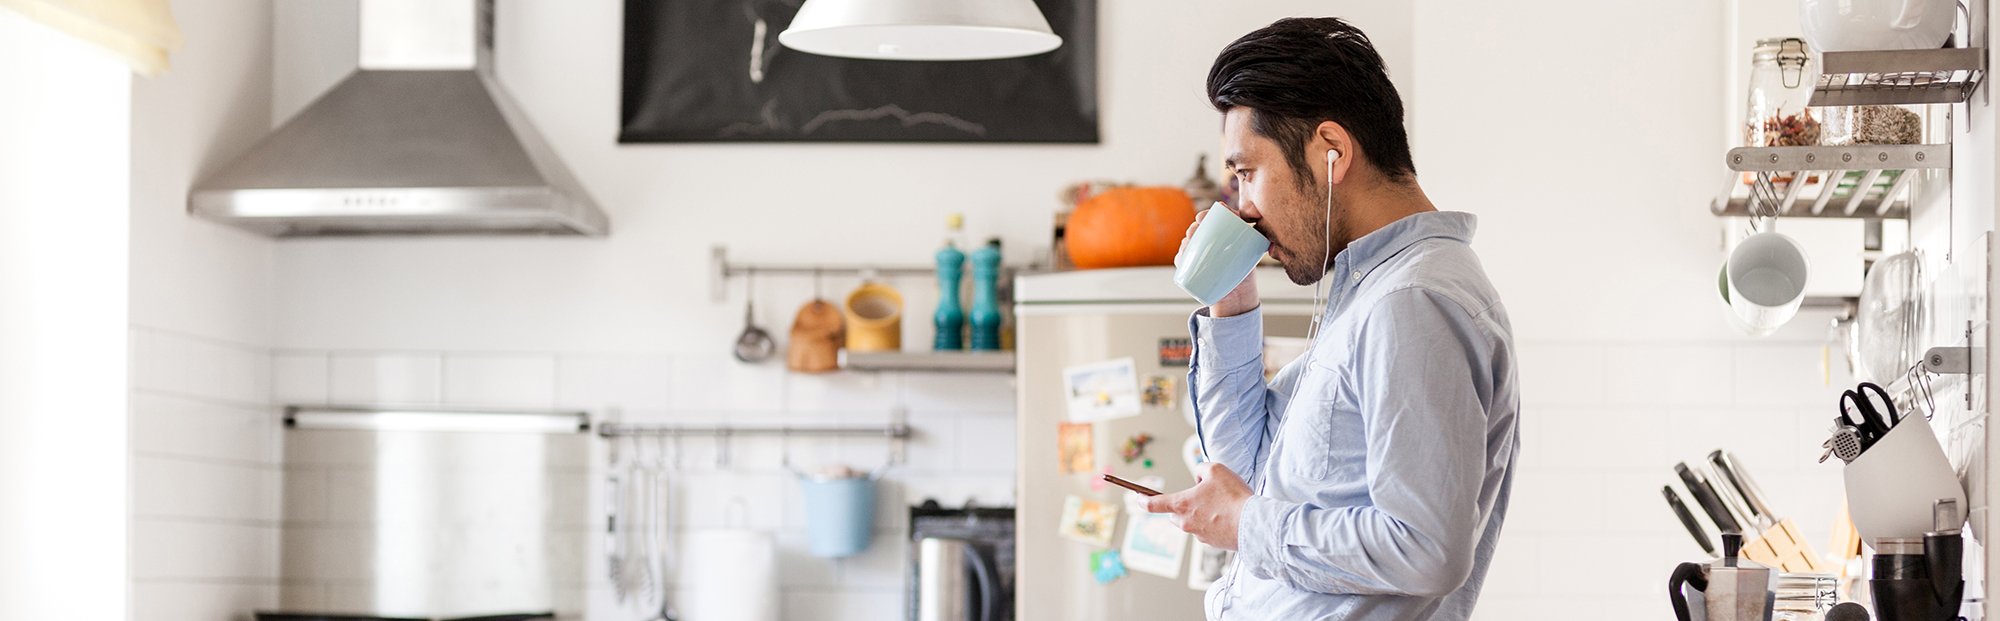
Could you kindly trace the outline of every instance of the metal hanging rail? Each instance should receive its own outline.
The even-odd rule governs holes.
[[[598,435],[605,437],[718,437],[722,438],[766,436],[788,437],[803,436],[842,437],[878,437],[901,440],[911,436],[911,429],[906,423],[898,422],[885,425],[863,426],[785,426],[683,425],[614,423],[596,424]]]
[[[726,248],[720,245],[711,247],[711,261],[710,280],[712,301],[720,302],[726,299],[729,279],[748,276],[835,277],[879,277],[886,278],[909,277],[933,277],[936,273],[935,266],[899,265],[842,264],[733,263],[729,261]],[[1002,265],[1000,279],[1002,291],[1008,289],[1015,272],[1024,268]]]

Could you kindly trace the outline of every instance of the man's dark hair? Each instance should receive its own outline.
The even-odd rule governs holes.
[[[1384,62],[1364,32],[1343,20],[1328,18],[1286,18],[1243,36],[1223,49],[1209,72],[1206,91],[1213,106],[1223,113],[1240,106],[1252,111],[1251,126],[1255,132],[1278,143],[1291,167],[1298,173],[1301,185],[1310,186],[1315,172],[1308,165],[1302,148],[1320,123],[1330,120],[1345,127],[1379,170],[1393,180],[1403,181],[1416,174],[1403,121],[1403,103],[1387,75]]]

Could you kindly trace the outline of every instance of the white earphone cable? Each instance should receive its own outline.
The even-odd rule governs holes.
[[[1308,332],[1308,341],[1315,340],[1331,291],[1329,287],[1327,297],[1322,297],[1321,291],[1330,266],[1331,250],[1330,232],[1331,228],[1331,211],[1333,195],[1333,184],[1332,175],[1333,165],[1338,156],[1338,152],[1329,150],[1327,160],[1327,194],[1325,204],[1325,216],[1323,222],[1323,236],[1322,240],[1324,249],[1321,274],[1315,282],[1314,310]]]

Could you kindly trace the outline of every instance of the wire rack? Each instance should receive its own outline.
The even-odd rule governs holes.
[[[1985,78],[1985,50],[1981,48],[1949,48],[1948,49],[1827,52],[1823,55],[1820,75],[1809,106],[1888,105],[1959,103],[1966,101]]]

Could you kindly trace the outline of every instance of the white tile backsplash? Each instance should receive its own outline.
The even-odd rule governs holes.
[[[1739,345],[1734,350],[1735,369],[1755,372],[1754,381],[1736,382],[1734,402],[1739,405],[1790,407],[1823,399],[1830,407],[1840,390],[1853,387],[1856,381],[1848,371],[1839,349],[1829,349],[1823,344],[1772,343]]]
[[[744,413],[769,416],[780,412],[784,408],[787,374],[782,363],[773,361],[757,364],[743,363],[726,354],[692,355],[675,357],[672,364],[669,402],[674,410],[692,413]]]
[[[1757,381],[1754,377],[1744,378],[1733,372],[1732,350],[1727,344],[1697,345],[1614,345],[1606,348],[1605,371],[1606,401],[1611,404],[1625,406],[1726,406],[1732,402],[1732,388],[1737,380]]]
[[[911,372],[903,374],[902,383],[903,405],[912,411],[961,411],[1012,412],[1015,408],[1015,393],[1012,375],[999,374],[933,372]]]
[[[621,355],[563,355],[556,360],[556,401],[558,406],[599,410],[613,407],[628,410],[665,410],[671,407],[669,385],[673,376],[671,359],[665,356]]]
[[[337,353],[331,356],[329,396],[333,402],[341,404],[438,404],[442,398],[442,356],[435,354],[383,354]]]
[[[162,393],[143,392],[133,395],[131,406],[132,451],[139,454],[266,464],[276,464],[279,457],[274,440],[279,422],[272,408],[232,405]]]
[[[279,516],[279,469],[275,466],[205,461],[140,455],[133,459],[133,514],[135,518],[207,519],[232,522],[275,523]]]
[[[274,610],[279,604],[276,583],[251,585],[217,584],[194,581],[156,580],[141,580],[134,583],[131,594],[131,609],[138,612],[132,618],[145,621],[214,621],[247,619],[249,610]]]
[[[883,412],[899,406],[901,374],[890,372],[874,373],[835,372],[822,374],[790,373],[786,379],[786,411],[793,412]]]
[[[1603,346],[1590,344],[1548,343],[1517,344],[1518,378],[1521,384],[1521,400],[1526,407],[1580,405],[1597,405],[1605,402],[1606,381],[1605,352]]]
[[[453,355],[445,356],[443,363],[443,401],[454,405],[541,408],[553,407],[555,399],[555,357],[545,355]]]
[[[1011,412],[996,413],[967,413],[958,418],[957,471],[1011,475],[1016,465],[1017,421]]]
[[[836,463],[871,469],[888,458],[884,441],[735,438],[727,443],[728,465],[716,463],[723,446],[709,439],[686,439],[678,446],[683,470],[670,478],[677,528],[744,525],[773,533],[779,542],[786,619],[900,619],[907,557],[906,507],[932,497],[945,504],[1012,504],[1017,424],[1010,376],[954,373],[790,374],[779,364],[745,365],[723,355],[284,352],[269,356],[221,343],[138,329],[134,335],[135,599],[157,603],[165,618],[197,618],[260,597],[275,600],[278,575],[331,579],[364,576],[374,559],[362,524],[373,517],[374,478],[366,468],[379,448],[362,437],[286,456],[295,483],[282,487],[274,410],[262,403],[433,403],[458,406],[579,407],[600,415],[616,407],[627,422],[773,424],[884,424],[901,408],[914,431],[903,463],[880,482],[876,543],[856,558],[822,560],[807,553],[806,508],[785,463],[805,470]],[[1487,579],[1481,617],[1561,595],[1588,609],[1614,610],[1653,598],[1654,585],[1621,571],[1570,573],[1579,562],[1621,567],[1664,566],[1697,554],[1657,491],[1673,479],[1671,465],[1723,447],[1737,453],[1784,517],[1793,517],[1815,546],[1823,547],[1840,494],[1838,468],[1811,468],[1831,407],[1813,343],[1761,342],[1745,344],[1522,344],[1523,452],[1506,533]],[[594,459],[580,481],[551,490],[559,504],[589,504],[580,553],[596,558],[603,466]],[[278,559],[279,517],[292,521],[294,543],[315,552],[318,564]],[[258,585],[214,589],[219,608],[175,583]],[[567,584],[603,586],[601,566],[586,559],[587,574]],[[592,619],[607,610],[591,595]]]
[[[300,353],[282,352],[273,356],[272,387],[274,400],[281,404],[292,405],[323,405],[328,403],[330,378],[330,356],[323,352]]]
[[[280,427],[277,409],[273,407],[274,367],[269,350],[163,329],[136,326],[131,331],[132,363],[130,443],[131,589],[134,618],[171,621],[248,618],[249,611],[277,606]]]
[[[211,581],[252,582],[272,580],[277,574],[278,527],[194,520],[138,518],[132,521],[132,577],[136,580]]]

